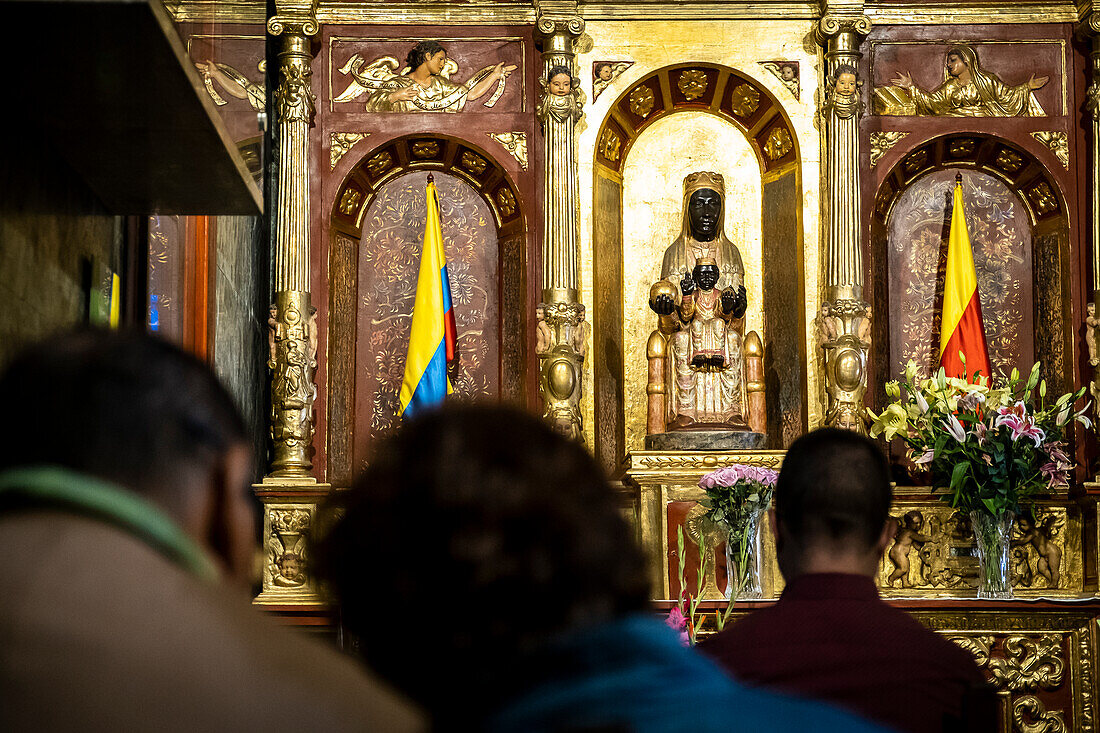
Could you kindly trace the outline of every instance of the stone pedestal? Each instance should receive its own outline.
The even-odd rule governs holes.
[[[647,435],[645,441],[646,451],[732,451],[757,450],[764,447],[766,440],[764,433],[748,431],[714,430],[693,430],[688,429]]]

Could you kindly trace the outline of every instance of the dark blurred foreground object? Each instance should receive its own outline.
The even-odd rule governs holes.
[[[328,580],[341,605],[344,623],[359,638],[361,651],[372,667],[430,710],[439,729],[507,731],[667,731],[676,730],[861,731],[872,727],[826,707],[744,688],[725,677],[712,663],[679,643],[678,635],[646,611],[648,595],[644,558],[598,466],[581,446],[560,436],[534,417],[502,408],[455,406],[429,413],[409,423],[377,451],[368,469],[340,499],[335,525],[316,545],[317,573]]]
[[[888,466],[876,444],[852,431],[825,428],[796,439],[786,454],[775,492],[776,536],[778,562],[787,584],[777,605],[753,613],[699,647],[746,683],[835,703],[898,730],[925,733],[945,731],[993,731],[996,723],[996,696],[968,653],[880,599],[872,577],[895,528],[887,523],[891,494]]]
[[[173,346],[143,334],[84,332],[46,342],[17,357],[0,377],[0,388],[20,420],[0,423],[0,543],[5,551],[0,580],[0,730],[71,731],[288,731],[421,730],[419,715],[381,684],[364,676],[350,660],[275,625],[250,608],[243,587],[230,587],[229,580],[247,578],[253,555],[253,515],[247,492],[253,466],[243,424],[223,386],[203,363]]]

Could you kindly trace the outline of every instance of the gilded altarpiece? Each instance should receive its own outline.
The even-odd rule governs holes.
[[[399,425],[397,395],[402,375],[422,239],[427,174],[433,174],[440,193],[443,233],[459,334],[459,363],[451,378],[460,399],[490,398],[533,407],[535,370],[527,363],[533,351],[533,325],[540,262],[538,182],[541,174],[532,99],[537,62],[531,27],[419,27],[414,34],[399,26],[323,26],[314,82],[319,95],[317,119],[319,186],[327,215],[314,225],[321,243],[314,257],[314,269],[326,307],[321,330],[329,358],[317,378],[327,397],[316,444],[333,483],[345,486],[369,454],[370,444]],[[421,41],[433,41],[432,54],[444,51],[446,61],[431,69],[427,90],[406,101],[401,96],[413,51]]]

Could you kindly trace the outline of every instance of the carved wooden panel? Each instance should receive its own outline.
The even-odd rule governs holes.
[[[359,262],[356,364],[355,453],[357,467],[362,465],[367,444],[393,431],[399,423],[399,392],[403,376],[426,216],[425,179],[423,173],[409,173],[383,184],[364,216]],[[459,369],[452,377],[456,399],[496,398],[499,393],[499,316],[497,232],[491,211],[483,198],[466,182],[450,174],[436,173],[444,241],[458,334]]]
[[[1014,365],[1027,372],[1034,360],[1032,247],[1030,221],[1023,203],[1002,181],[987,174],[968,170],[962,172],[964,202],[991,365],[995,372],[1008,373]],[[940,315],[942,308],[943,269],[949,233],[955,170],[947,169],[930,173],[913,182],[901,195],[891,211],[888,226],[890,358],[890,379],[898,377],[908,360],[915,360],[925,374],[938,363]]]

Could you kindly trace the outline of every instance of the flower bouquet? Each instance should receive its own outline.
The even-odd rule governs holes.
[[[700,502],[707,510],[707,517],[726,530],[728,537],[726,545],[727,579],[726,597],[732,601],[738,598],[762,598],[759,540],[760,520],[770,504],[777,477],[776,470],[739,464],[735,464],[707,473],[698,483],[707,494]]]
[[[1065,441],[1067,428],[1076,420],[1090,427],[1086,407],[1074,413],[1073,404],[1084,395],[1084,388],[1048,402],[1046,382],[1039,379],[1040,363],[1036,363],[1025,381],[1015,368],[1007,380],[996,383],[976,375],[973,381],[946,377],[942,367],[934,377],[917,381],[917,364],[908,362],[902,384],[894,380],[885,386],[890,401],[879,416],[870,411],[872,437],[901,438],[909,447],[908,458],[931,473],[933,487],[943,490],[952,507],[970,515],[979,558],[979,598],[1011,598],[1012,592],[1008,568],[1008,541],[1015,515],[1019,513],[1021,501],[1034,494],[1067,486],[1073,466]]]

